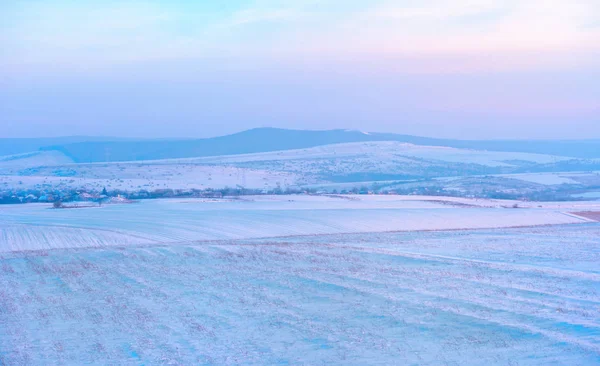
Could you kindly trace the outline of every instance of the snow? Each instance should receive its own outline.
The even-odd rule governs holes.
[[[546,207],[517,201],[520,206],[530,209],[514,209],[514,201],[482,200],[436,197],[402,196],[300,196],[267,196],[245,197],[240,200],[206,201],[190,199],[148,200],[133,204],[109,205],[99,208],[85,208],[52,210],[49,204],[32,204],[0,207],[0,252],[19,250],[38,250],[109,246],[150,245],[196,241],[326,234],[508,227],[532,225],[566,224],[586,222],[586,219],[567,214],[576,211],[590,211],[600,207],[600,203],[548,203]]]
[[[88,247],[146,244],[152,239],[137,236],[132,233],[121,233],[110,230],[92,229],[85,227],[71,227],[58,225],[34,225],[4,224],[0,226],[0,252],[7,251],[19,251],[35,249],[52,249],[70,247]]]
[[[521,153],[483,151],[434,146],[423,146],[397,142],[382,141],[325,145],[312,148],[261,153],[210,157],[130,162],[76,164],[59,152],[50,151],[0,158],[0,189],[26,188],[45,189],[69,188],[98,190],[106,187],[123,190],[192,189],[220,188],[241,186],[256,189],[272,189],[278,186],[282,188],[346,182],[357,180],[401,180],[419,177],[437,177],[447,175],[476,175],[515,171],[520,168],[535,169],[537,164],[552,164],[575,159],[548,155]],[[526,174],[513,177],[517,179],[545,184],[576,183],[568,173],[546,173],[541,175]]]
[[[575,174],[571,173],[532,173],[530,174],[516,174],[498,175],[500,176],[508,178],[516,179],[539,184],[548,185],[573,184],[577,184],[578,182],[570,177],[569,176]]]
[[[100,190],[105,187],[110,190],[116,189],[132,191],[164,189],[197,189],[235,187],[242,184],[245,188],[272,189],[279,185],[285,188],[290,185],[305,181],[296,174],[292,173],[222,166],[206,166],[179,164],[112,163],[110,164],[77,164],[42,168],[38,168],[29,175],[18,174],[14,175],[0,175],[0,188],[36,188],[40,189],[51,188],[82,188],[96,190]]]
[[[357,158],[361,157],[374,159],[378,161],[390,158],[412,160],[416,158],[419,159],[468,164],[479,164],[493,167],[514,165],[510,161],[524,161],[542,164],[554,163],[571,159],[571,158],[549,155],[527,153],[499,152],[454,148],[439,146],[427,146],[391,141],[379,141],[375,142],[362,142],[325,145],[312,148],[248,154],[186,159],[176,159],[172,161],[181,162],[196,162],[221,164],[227,163],[255,162],[260,161],[267,162],[285,160],[294,160],[317,159],[352,157]]]
[[[575,194],[573,195],[574,197],[583,198],[596,199],[600,199],[600,191],[596,191],[592,192],[587,192],[579,194]]]
[[[600,361],[600,320],[599,223],[550,227],[442,232],[419,232],[352,234],[211,242],[164,246],[75,249],[0,254],[0,363],[37,365],[58,364],[239,364],[249,365],[302,364],[386,365],[397,364],[440,364],[597,365]],[[99,209],[86,211],[91,214],[109,211]]]
[[[38,151],[29,153],[14,155],[0,156],[0,172],[7,169],[22,169],[41,166],[53,166],[73,163],[73,160],[62,153],[57,151]]]

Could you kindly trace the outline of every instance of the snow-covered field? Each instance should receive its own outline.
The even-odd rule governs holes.
[[[600,361],[600,223],[513,229],[320,235],[267,239],[253,239],[167,245],[93,248],[0,253],[0,364],[13,365],[84,364],[176,364],[274,365],[297,364],[390,365],[395,364],[450,365],[598,365]],[[68,223],[74,215],[92,215],[88,223],[97,220],[100,213],[111,213],[115,223],[124,218],[110,208],[97,210],[31,211],[20,217],[19,208],[8,214],[10,221],[51,221],[52,215],[64,215]],[[169,202],[146,233],[164,230],[159,223],[172,221]],[[245,208],[229,209],[226,215],[218,215],[220,203],[211,203],[220,219],[227,220],[249,212]],[[192,218],[200,203],[183,203]],[[429,208],[432,212],[461,210],[466,216],[471,209]],[[289,207],[276,213],[283,216],[298,212]],[[6,212],[1,212],[2,223],[6,226]],[[263,202],[266,208],[280,203]],[[525,212],[529,210],[503,210],[507,212]],[[126,225],[134,225],[134,217]]]
[[[552,203],[539,204],[523,202],[436,197],[403,196],[246,196],[242,199],[209,201],[186,199],[149,200],[131,204],[107,205],[98,208],[50,209],[51,204],[0,205],[0,252],[23,250],[110,246],[147,245],[207,240],[238,239],[300,235],[400,231],[488,228],[576,223],[587,222],[585,218],[574,216],[569,212],[600,210],[600,202]]]
[[[498,175],[503,177],[521,180],[528,182],[536,183],[546,185],[575,184],[581,184],[588,180],[600,181],[600,172],[560,172],[558,173],[540,173],[518,174],[514,174]]]
[[[508,178],[522,180],[528,182],[536,183],[546,185],[574,184],[578,182],[569,177],[569,173],[533,173],[531,174],[517,174],[501,175]]]

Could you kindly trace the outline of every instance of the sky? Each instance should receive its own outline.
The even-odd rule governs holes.
[[[0,137],[41,137],[79,135],[134,137],[209,137],[265,126],[300,129],[352,129],[465,139],[579,139],[600,138],[600,1],[596,0],[221,0],[78,1],[54,0],[4,0],[0,2]]]

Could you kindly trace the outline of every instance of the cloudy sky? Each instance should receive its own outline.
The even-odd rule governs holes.
[[[3,0],[0,7],[0,137],[87,135],[155,137],[208,137],[263,126],[309,129],[342,128],[459,138],[600,138],[600,0],[197,0],[113,1]]]

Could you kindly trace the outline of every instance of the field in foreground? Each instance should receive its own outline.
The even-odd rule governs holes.
[[[600,363],[600,223],[595,222],[598,202],[538,203],[417,196],[260,196],[234,200],[161,200],[96,208],[54,210],[39,204],[2,207],[0,218],[0,365],[95,364],[309,364],[462,364],[549,364],[590,365]]]
[[[600,363],[600,251],[598,245],[599,223],[535,228],[479,230],[474,231],[343,234],[267,239],[230,240],[184,245],[73,249],[0,254],[0,364],[267,364],[550,364],[591,365]]]
[[[150,245],[198,241],[303,235],[398,231],[468,229],[582,223],[593,219],[570,214],[574,212],[600,211],[600,202],[575,202],[541,203],[418,196],[247,196],[239,200],[222,200],[210,202],[193,199],[150,200],[134,204],[110,205],[98,208],[65,209],[53,210],[49,204],[7,205],[0,206],[0,253],[19,250],[42,250],[63,248]]]

